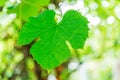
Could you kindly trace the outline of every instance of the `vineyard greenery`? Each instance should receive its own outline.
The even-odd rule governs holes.
[[[79,80],[77,79],[84,80],[115,80],[119,78],[120,70],[119,66],[120,62],[120,26],[119,28],[120,22],[120,0],[0,0],[0,80]]]

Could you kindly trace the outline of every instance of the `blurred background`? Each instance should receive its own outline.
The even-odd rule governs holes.
[[[21,0],[0,0],[0,80],[120,80],[120,0]],[[88,25],[90,30],[89,31],[89,36],[87,40],[83,49],[78,49],[70,58],[70,59],[58,67],[50,71],[47,71],[43,69],[34,61],[32,57],[29,53],[29,50],[31,46],[31,44],[23,46],[20,46],[16,44],[18,37],[19,32],[21,28],[27,21],[30,16],[37,16],[40,12],[44,10],[45,9],[52,9],[57,13],[56,18],[55,20],[59,22],[62,17],[67,10],[72,9],[79,11],[79,12],[89,20],[89,24]]]

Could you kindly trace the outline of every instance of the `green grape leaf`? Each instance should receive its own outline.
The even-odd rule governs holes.
[[[30,52],[36,61],[45,69],[50,69],[54,68],[58,66],[68,59],[70,56],[70,52],[66,44],[66,40],[69,41],[73,48],[77,49],[79,48],[83,48],[85,40],[87,39],[88,35],[88,28],[87,23],[88,25],[88,20],[84,17],[78,12],[74,10],[70,10],[65,13],[62,20],[58,24],[56,23],[54,17],[55,19],[55,12],[52,10],[46,10],[42,12],[41,12],[38,17],[33,17],[29,18],[29,20],[23,27],[20,32],[18,40],[18,44],[25,45],[30,43],[37,38],[39,38],[39,40],[35,43],[34,43],[30,49]]]
[[[18,3],[11,7],[8,7],[8,13],[16,13],[19,18],[25,21],[27,21],[30,16],[37,16],[40,11],[41,10],[43,6],[47,6],[49,4],[50,0],[22,0],[21,3]]]

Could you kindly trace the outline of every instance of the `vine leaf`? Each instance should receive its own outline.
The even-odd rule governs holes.
[[[21,2],[19,3],[17,3],[12,6],[8,7],[8,13],[15,13],[18,15],[16,16],[23,20],[26,21],[27,21],[30,16],[37,16],[42,8],[43,7],[48,5],[50,1],[51,0],[21,0]]]
[[[29,18],[29,21],[25,24],[20,32],[18,40],[18,44],[24,45],[28,44],[37,38],[40,38],[37,42],[33,44],[30,50],[30,52],[36,61],[45,69],[51,69],[56,67],[63,63],[65,61],[70,57],[70,53],[68,48],[65,42],[66,42],[67,39],[69,41],[73,48],[77,49],[78,48],[83,48],[85,40],[87,39],[88,35],[88,25],[87,27],[88,22],[86,18],[84,17],[78,12],[74,10],[70,10],[65,13],[62,20],[57,24],[54,19],[55,15],[55,12],[52,10],[46,10],[42,12],[41,12],[38,17],[33,17]]]

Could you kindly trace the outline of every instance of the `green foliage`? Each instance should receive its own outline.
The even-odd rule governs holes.
[[[22,19],[21,21],[20,16],[17,16],[17,18],[12,14],[7,14],[6,11],[8,11],[12,8],[16,6],[10,6],[15,4],[17,7],[16,2],[9,2],[12,1],[22,1],[20,0],[0,0],[0,80],[47,80],[47,79],[51,80],[51,76],[56,78],[56,80],[78,80],[78,79],[82,80],[86,79],[91,80],[111,80],[114,78],[118,78],[120,77],[115,74],[119,74],[119,70],[117,69],[119,65],[120,53],[120,4],[120,0],[50,0],[49,6],[44,6],[50,9],[54,9],[58,15],[60,10],[63,14],[66,10],[66,9],[73,8],[80,11],[82,14],[86,16],[90,23],[89,28],[90,26],[89,35],[89,39],[87,39],[86,43],[84,46],[84,50],[78,50],[74,52],[77,53],[73,55],[72,54],[70,59],[63,64],[56,68],[52,70],[47,70],[50,72],[48,72],[39,66],[29,54],[28,55],[30,45],[20,46],[19,47],[16,43],[17,38],[18,40],[18,33],[21,27],[26,21]],[[39,8],[40,12],[44,10],[44,9]],[[9,6],[9,10],[5,8]],[[34,12],[34,8],[30,13],[31,15],[31,12]],[[51,47],[47,47],[46,46],[46,51],[47,49]],[[59,18],[55,19],[60,21]],[[42,53],[42,51],[41,51],[37,53]],[[44,1],[46,0],[42,0],[40,1]],[[27,10],[30,8],[26,8]],[[23,18],[22,14],[21,17]],[[36,3],[35,6],[37,6]],[[26,0],[21,0],[24,1]],[[13,12],[16,13],[18,12]],[[28,15],[30,14],[25,14]]]
[[[42,8],[44,6],[48,5],[50,1],[51,0],[22,0],[21,3],[18,3],[13,6],[8,8],[8,13],[16,13],[18,17],[25,21],[28,20],[29,17],[32,16],[37,16],[39,12]]]
[[[0,0],[0,7],[5,5],[5,4],[7,0]]]
[[[75,49],[79,48],[83,48],[84,43],[86,39],[88,36],[88,25],[87,27],[88,22],[86,18],[82,16],[79,12],[72,10],[67,11],[63,17],[63,19],[57,24],[54,19],[55,15],[55,12],[52,10],[45,10],[44,12],[40,13],[38,17],[31,17],[28,22],[24,25],[20,33],[18,41],[18,44],[24,45],[28,44],[34,40],[34,39],[39,38],[41,39],[34,44],[33,44],[30,50],[30,52],[36,61],[45,69],[50,69],[54,68],[58,66],[62,63],[67,59],[70,57],[70,53],[68,48],[66,44],[66,40],[68,40]]]

